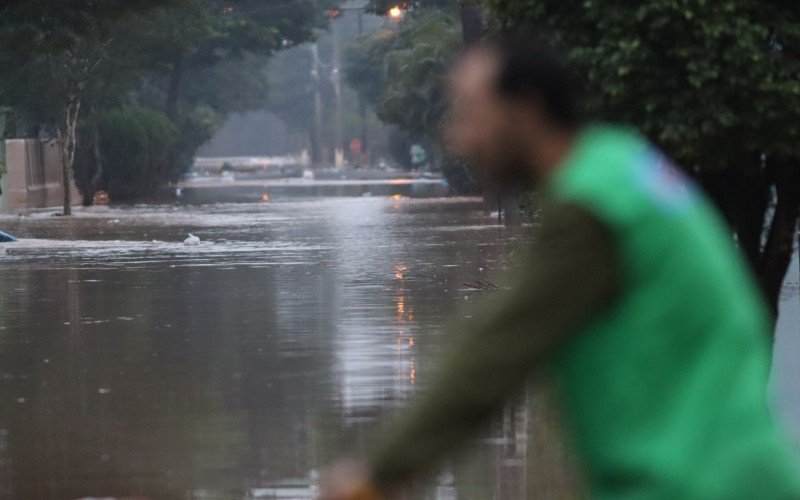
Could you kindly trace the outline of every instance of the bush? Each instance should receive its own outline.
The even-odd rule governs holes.
[[[153,195],[163,183],[172,179],[174,168],[172,164],[177,138],[176,129],[164,114],[145,108],[109,111],[100,120],[100,148],[103,159],[103,172],[101,187],[108,191],[112,200],[129,200]]]

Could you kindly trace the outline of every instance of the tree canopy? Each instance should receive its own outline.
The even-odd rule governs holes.
[[[98,144],[116,144],[101,137],[96,125],[112,110],[148,108],[167,116],[175,128],[177,139],[171,143],[171,162],[179,166],[160,182],[170,180],[179,169],[188,167],[196,149],[211,136],[229,113],[263,107],[266,102],[266,77],[263,70],[269,57],[275,52],[313,38],[315,31],[326,24],[325,12],[332,0],[120,0],[67,0],[62,2],[34,1],[4,3],[0,17],[0,104],[11,107],[11,132],[19,136],[56,136],[62,145],[65,184],[70,176],[76,151],[81,148],[78,185],[88,201],[96,188],[107,188],[101,159],[116,153],[93,147]],[[150,113],[133,112],[117,116],[117,122],[124,119],[156,121]],[[138,195],[148,195],[158,183],[142,182],[136,185],[149,187]],[[69,200],[65,199],[65,213],[69,212]],[[139,170],[152,173],[165,170]],[[121,163],[111,161],[110,168]]]
[[[800,156],[800,127],[794,110],[800,109],[800,59],[797,52],[800,48],[800,6],[784,7],[781,2],[743,1],[649,1],[633,6],[628,2],[595,2],[500,1],[492,0],[490,4],[508,26],[529,25],[555,42],[576,65],[587,84],[588,108],[595,115],[636,125],[686,166],[707,169],[736,168],[745,150],[751,158],[760,154]],[[720,149],[719,144],[736,144],[733,148]]]
[[[345,71],[346,78],[375,108],[379,117],[385,121],[395,124],[416,135],[437,135],[446,109],[446,100],[444,94],[444,75],[461,45],[460,27],[455,17],[436,8],[419,13],[399,26],[390,26],[374,34],[364,43],[353,46],[348,55]]]
[[[571,60],[586,86],[586,110],[595,117],[634,125],[662,147],[703,184],[726,215],[774,307],[792,252],[792,243],[800,209],[800,123],[797,118],[800,107],[800,3],[784,1],[729,0],[656,0],[645,2],[602,1],[563,2],[540,0],[486,1],[506,29],[527,28],[552,41]]]

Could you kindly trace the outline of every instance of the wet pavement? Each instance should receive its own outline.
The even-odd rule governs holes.
[[[342,451],[362,449],[379,416],[388,417],[426,381],[432,358],[442,349],[441,328],[453,314],[468,314],[470,303],[489,291],[465,284],[495,281],[498,272],[529,239],[529,229],[507,230],[496,226],[475,199],[410,199],[397,196],[287,200],[265,203],[84,209],[68,220],[44,212],[0,218],[0,228],[23,239],[0,250],[0,498],[54,498],[145,496],[153,498],[312,498],[316,487],[316,471]],[[466,463],[447,468],[419,498],[518,498],[525,482],[524,433],[525,412],[512,407],[469,453]],[[795,422],[795,436],[800,435],[798,316],[796,266],[787,286],[773,380],[779,414]],[[201,238],[198,245],[184,245],[189,232]]]

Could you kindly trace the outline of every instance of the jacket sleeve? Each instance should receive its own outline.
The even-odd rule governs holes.
[[[453,346],[440,365],[441,369],[392,432],[380,442],[369,462],[373,484],[384,490],[390,490],[437,465],[443,455],[474,435],[504,403],[506,399],[516,392],[552,349],[569,338],[570,334],[615,298],[620,287],[620,269],[611,232],[585,209],[571,205],[562,205],[545,214],[529,259],[517,273],[516,285],[509,291],[496,297],[473,315],[473,320],[450,328],[446,334]]]

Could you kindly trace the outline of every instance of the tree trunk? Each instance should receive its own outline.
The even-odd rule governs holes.
[[[761,286],[777,319],[778,308],[782,286],[792,258],[794,237],[800,214],[800,165],[789,161],[779,161],[773,166],[774,174],[774,184],[777,197],[771,222],[766,233],[766,237],[757,271]]]
[[[180,52],[176,52],[173,57],[173,61],[168,90],[166,106],[166,115],[173,120],[177,117],[181,83],[182,83],[185,61],[184,55]]]
[[[725,172],[702,176],[703,185],[731,226],[737,238],[738,246],[746,258],[773,314],[773,320],[777,319],[781,288],[793,254],[793,240],[800,215],[800,165],[786,160],[770,159],[764,168],[753,169],[746,166],[736,166]],[[773,189],[777,196],[773,203]]]
[[[63,186],[63,215],[67,216],[71,215],[71,177],[74,161],[76,145],[76,132],[78,116],[80,111],[81,104],[80,91],[74,91],[68,97],[64,121],[61,127],[59,127],[59,138],[61,154],[62,188]]]
[[[100,142],[99,125],[97,121],[97,117],[94,118],[92,125],[92,133],[93,155],[95,170],[94,174],[91,180],[91,191],[96,192],[104,174],[102,157],[100,147]]]
[[[92,151],[93,171],[89,179],[81,179],[81,183],[79,187],[83,197],[83,207],[93,206],[94,201],[94,197],[98,189],[99,184],[102,178],[103,172],[102,159],[100,149],[100,141],[99,126],[97,122],[97,116],[93,109],[91,121],[91,143]]]
[[[770,195],[770,183],[761,169],[754,169],[749,165],[734,166],[729,170],[703,175],[700,180],[705,190],[713,200],[736,234],[739,248],[743,252],[752,268],[756,274],[761,258],[761,246],[766,214],[769,207]],[[748,175],[742,172],[755,172]]]

